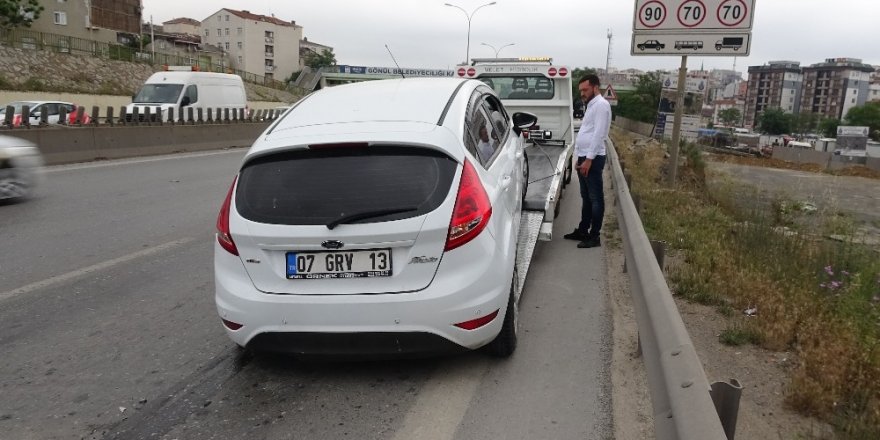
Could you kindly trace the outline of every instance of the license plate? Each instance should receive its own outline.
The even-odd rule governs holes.
[[[286,275],[288,279],[316,279],[339,278],[387,277],[392,275],[392,268],[391,249],[373,249],[371,250],[341,251],[319,252],[287,252],[286,257]]]

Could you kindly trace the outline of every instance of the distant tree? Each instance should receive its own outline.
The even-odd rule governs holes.
[[[332,51],[324,48],[321,53],[310,51],[308,53],[304,58],[304,62],[306,66],[316,69],[323,67],[327,67],[336,65],[337,61]]]
[[[852,108],[848,111],[844,121],[846,125],[857,126],[865,126],[869,127],[869,131],[873,140],[878,140],[878,130],[880,130],[880,102],[872,102],[864,105]]]
[[[741,122],[741,111],[737,108],[727,108],[719,112],[719,118],[722,123],[727,126],[739,126]]]
[[[818,116],[814,113],[806,113],[788,114],[790,121],[790,129],[792,133],[802,134],[811,132],[817,128],[818,124]]]
[[[831,138],[836,137],[838,125],[839,126],[841,122],[837,119],[832,118],[822,119],[822,120],[818,122],[818,129],[820,133],[826,137]]]
[[[39,4],[39,0],[0,0],[0,28],[4,28],[9,29],[21,26],[26,27],[30,27],[33,21],[38,19],[44,8]]]
[[[788,133],[791,131],[791,117],[779,108],[770,108],[762,112],[758,119],[758,128],[765,133],[772,135],[778,135]]]
[[[662,85],[658,73],[647,73],[649,74],[639,75],[635,83],[636,89],[632,92],[618,92],[619,97],[618,104],[614,110],[615,114],[626,118],[648,123],[655,123],[657,116],[657,112],[662,90]]]

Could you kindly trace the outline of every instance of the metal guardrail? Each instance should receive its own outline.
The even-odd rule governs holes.
[[[733,440],[741,390],[740,384],[732,378],[730,383],[718,382],[710,385],[678,310],[643,226],[613,143],[606,143],[612,171],[613,186],[617,200],[617,214],[624,245],[627,272],[630,276],[630,288],[639,330],[639,340],[651,394],[654,416],[655,433],[658,440]]]

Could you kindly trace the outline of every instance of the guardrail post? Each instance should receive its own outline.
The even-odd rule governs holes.
[[[134,106],[132,110],[131,123],[134,125],[139,125],[140,121],[140,108],[136,106]]]
[[[665,257],[666,243],[662,241],[652,240],[650,242],[651,246],[656,258],[661,271],[665,272]]]
[[[15,111],[13,106],[6,106],[6,110],[4,113],[4,118],[3,125],[9,128],[12,128],[13,120]]]
[[[152,125],[153,119],[153,108],[151,107],[145,107],[143,120],[146,126],[147,125]]]
[[[215,111],[215,123],[221,123],[222,121],[222,110],[219,106]]]
[[[59,113],[58,124],[61,125],[66,125],[67,123],[67,118],[68,114],[67,109],[65,106],[59,106]]]
[[[100,108],[97,106],[93,106],[92,109],[90,125],[98,125],[99,123],[99,118]]]
[[[114,120],[114,110],[112,106],[108,106],[107,108],[107,112],[106,123],[110,125],[110,126],[114,126],[115,121]]]
[[[213,109],[211,108],[207,108],[206,124],[207,123],[213,123]]]
[[[174,125],[175,121],[174,115],[175,117],[174,107],[170,107],[168,110],[168,121],[167,121],[170,125]]]
[[[30,107],[31,106],[26,105],[22,106],[21,115],[21,125],[27,128],[30,128]]]
[[[78,126],[82,126],[84,122],[86,115],[85,107],[80,105],[77,109],[77,118],[76,123]]]
[[[230,110],[229,108],[225,108],[223,111],[224,115],[223,114],[223,119],[224,123],[230,123]]]
[[[40,121],[39,125],[43,127],[48,126],[48,113],[46,112],[41,112],[40,117]]]
[[[201,124],[204,122],[203,115],[203,108],[198,108],[197,111],[197,118],[195,122],[199,124]],[[190,114],[190,117],[192,117],[192,114]]]
[[[178,123],[179,125],[183,125],[186,123],[186,119],[185,114],[186,114],[185,109],[188,109],[191,113],[192,109],[193,108],[188,107],[186,108],[181,108],[178,117]]]
[[[255,114],[255,110],[253,109],[249,109],[248,112],[247,116],[247,120],[250,122],[253,122]]]
[[[124,125],[128,122],[126,121],[127,115],[127,109],[124,105],[120,107],[119,119],[119,123],[120,125]]]
[[[730,379],[730,383],[724,382],[716,382],[712,384],[710,393],[721,423],[728,440],[734,440],[738,415],[738,410],[742,392],[742,385],[735,379]]]

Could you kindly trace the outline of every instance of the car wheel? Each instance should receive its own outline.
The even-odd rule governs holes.
[[[513,276],[503,325],[501,330],[494,340],[487,345],[487,350],[490,355],[497,357],[508,357],[516,350],[518,336],[517,338],[519,319],[519,308],[516,296],[516,292],[518,281],[518,272],[514,266]]]
[[[525,201],[527,193],[529,182],[529,168],[528,157],[524,155],[523,183],[522,188],[522,192],[521,197],[523,202]]]

